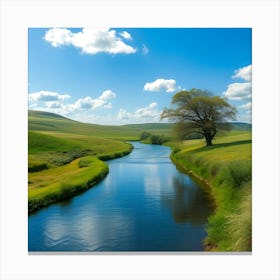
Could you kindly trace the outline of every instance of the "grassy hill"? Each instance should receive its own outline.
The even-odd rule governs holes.
[[[28,198],[29,212],[33,211],[57,201],[71,197],[91,187],[104,178],[108,172],[108,165],[102,161],[126,155],[131,151],[132,146],[124,141],[139,140],[140,135],[144,132],[156,136],[169,138],[172,134],[172,124],[166,123],[135,124],[118,126],[107,126],[83,123],[66,118],[53,113],[34,111],[29,111],[28,158],[28,167],[29,171],[28,182]],[[215,214],[210,217],[207,229],[208,236],[205,242],[208,249],[216,251],[251,251],[251,128],[251,124],[239,123],[234,123],[231,132],[220,131],[210,147],[206,147],[203,139],[198,139],[179,142],[169,142],[173,149],[171,158],[177,165],[187,172],[191,172],[204,181],[209,185],[217,206]],[[145,140],[150,143],[150,138]]]
[[[214,197],[216,205],[216,211],[209,219],[207,229],[208,235],[205,241],[206,248],[213,251],[251,251],[252,247],[252,172],[252,167],[251,163],[252,157],[252,140],[251,131],[241,130],[233,131],[224,136],[217,137],[212,143],[215,145],[207,147],[202,139],[185,141],[179,144],[174,144],[173,148],[172,159],[177,165],[188,173],[192,173],[203,181],[207,183]]]
[[[158,134],[162,134],[169,135],[171,132],[172,124],[166,123],[154,123],[126,125],[117,126],[109,125],[100,125],[84,123],[72,120],[53,113],[38,111],[29,110],[28,117],[28,126],[29,130],[35,131],[58,136],[66,133],[75,134],[87,135],[100,137],[117,139],[122,140],[138,140],[141,132],[145,131],[152,132]]]
[[[170,135],[171,131],[171,124],[148,124],[113,126],[107,126],[83,123],[69,119],[53,113],[29,110],[28,115],[28,168],[29,174],[28,178],[29,194],[29,212],[33,211],[49,204],[75,195],[85,190],[93,185],[103,178],[108,172],[108,167],[103,161],[126,155],[132,150],[132,146],[124,141],[131,140],[139,140],[141,132],[148,131],[159,134]]]

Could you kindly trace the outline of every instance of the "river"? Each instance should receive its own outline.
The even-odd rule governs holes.
[[[181,251],[203,251],[203,240],[206,236],[205,228],[207,219],[211,212],[211,202],[206,192],[201,188],[188,176],[178,171],[169,158],[170,151],[168,147],[157,145],[147,145],[136,142],[132,142],[134,149],[128,156],[108,161],[110,172],[104,180],[84,193],[62,203],[57,203],[29,215],[28,220],[28,246],[29,252],[44,251],[71,252],[91,252],[95,251],[118,252],[164,251],[168,252]]]

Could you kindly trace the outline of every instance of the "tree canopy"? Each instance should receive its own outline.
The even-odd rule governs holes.
[[[230,127],[228,121],[235,119],[236,109],[227,102],[226,99],[218,96],[213,96],[208,90],[192,89],[189,91],[181,91],[175,94],[172,99],[172,105],[176,108],[165,108],[161,115],[161,119],[166,118],[173,119],[176,123],[177,128],[182,129],[187,133],[196,133],[201,135],[205,138],[207,146],[212,145],[212,141],[219,129],[229,129]]]

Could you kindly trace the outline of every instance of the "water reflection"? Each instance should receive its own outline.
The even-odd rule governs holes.
[[[174,192],[174,196],[163,196],[162,200],[163,204],[164,204],[170,208],[173,217],[176,223],[180,223],[180,224],[189,222],[195,226],[203,224],[207,222],[207,218],[212,211],[209,201],[209,199],[205,192],[200,188],[195,185],[193,181],[187,176],[181,175],[182,176],[173,177],[172,179]]]
[[[125,157],[114,160],[108,162],[110,171],[107,177],[96,186],[64,203],[58,203],[41,210],[30,216],[28,225],[29,251],[199,251],[203,250],[202,242],[206,235],[205,224],[211,210],[207,195],[186,175],[179,172],[171,162],[169,158],[170,151],[168,147],[133,143],[135,148],[131,154]]]

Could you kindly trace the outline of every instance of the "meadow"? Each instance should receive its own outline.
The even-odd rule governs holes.
[[[185,141],[182,143],[172,143],[173,151],[171,157],[174,163],[186,172],[190,173],[206,184],[214,198],[216,207],[215,213],[209,218],[208,222],[207,231],[208,235],[204,242],[206,249],[212,251],[252,251],[252,167],[251,163],[252,155],[251,132],[235,130],[225,135],[219,136],[215,139],[213,146],[207,147],[202,139]]]
[[[109,171],[105,161],[130,154],[132,147],[127,141],[136,140],[148,143],[169,145],[172,149],[171,158],[179,169],[194,176],[205,183],[215,203],[215,213],[208,219],[207,232],[208,236],[204,241],[205,249],[211,251],[251,251],[252,247],[252,209],[252,168],[251,164],[252,154],[251,146],[252,138],[250,125],[239,123],[235,124],[233,130],[229,132],[220,132],[214,140],[212,146],[205,146],[205,139],[198,139],[179,141],[172,138],[172,125],[167,123],[153,124],[139,124],[119,126],[105,126],[78,122],[51,113],[34,111],[29,111],[28,158],[28,208],[29,212],[35,211],[52,203],[73,197],[93,186],[105,177]]]
[[[29,212],[37,210],[52,203],[71,197],[85,190],[99,182],[108,172],[107,164],[102,161],[104,161],[124,156],[130,153],[133,146],[126,141],[138,140],[142,131],[154,131],[159,134],[164,134],[169,135],[171,132],[171,124],[149,124],[114,126],[105,126],[78,122],[52,113],[36,111],[29,111],[28,128],[28,208]],[[85,168],[81,168],[82,164],[90,160],[90,164]]]

